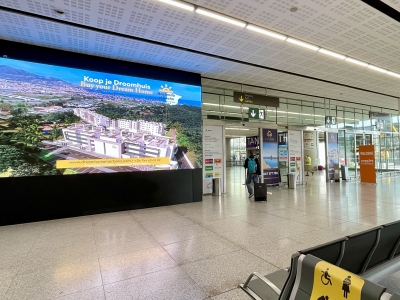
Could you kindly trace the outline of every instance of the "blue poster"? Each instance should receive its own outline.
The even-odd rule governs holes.
[[[277,129],[263,129],[263,141],[262,158],[263,170],[264,182],[270,185],[279,185],[278,152],[278,148]]]

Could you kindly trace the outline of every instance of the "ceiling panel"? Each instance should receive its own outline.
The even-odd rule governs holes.
[[[397,110],[397,99],[270,70],[262,68],[272,68],[396,96],[400,94],[399,79],[351,64],[280,41],[270,39],[253,32],[172,7],[155,0],[40,0],[0,0],[2,6],[57,19],[56,9],[64,9],[66,24],[40,19],[0,10],[0,36],[5,39],[88,54],[173,68],[200,73],[204,76],[214,78],[283,90],[374,105],[380,105]],[[400,25],[396,22],[358,0],[301,0],[193,0],[189,2],[280,32],[394,71],[400,73]],[[261,68],[159,45],[76,27],[73,23],[84,25],[130,36],[160,42],[257,65]],[[227,88],[238,86],[213,81],[213,85]],[[297,14],[289,11],[292,6],[298,6]]]

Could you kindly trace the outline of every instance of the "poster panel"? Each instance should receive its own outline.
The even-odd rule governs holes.
[[[296,179],[297,183],[301,183],[302,181],[304,171],[304,167],[302,153],[302,131],[290,130],[288,132],[288,138],[289,160],[289,173],[296,173]]]
[[[279,146],[278,144],[279,154],[279,162],[283,162],[287,163],[288,159],[288,145],[284,144],[280,144]]]
[[[278,156],[278,134],[277,129],[262,129],[263,144],[262,151],[262,161],[263,173],[264,183],[272,185],[279,185],[279,179]]]
[[[224,160],[223,137],[223,126],[203,126],[204,153],[203,174],[203,194],[207,194],[212,193],[212,179],[216,178],[220,178],[220,191],[222,191],[224,176]]]
[[[328,139],[327,148],[327,155],[328,159],[327,163],[328,167],[328,179],[333,180],[334,180],[334,165],[339,163],[339,155],[338,150],[339,152],[338,143],[338,133],[327,132]]]
[[[307,150],[314,150],[314,132],[304,132],[304,149]]]
[[[362,146],[359,146],[360,166],[360,176],[361,182],[367,183],[371,183],[375,184],[376,182],[375,158],[375,150],[374,145],[366,145]]]
[[[246,137],[246,149],[252,149],[254,148],[259,149],[259,136],[248,136],[250,137]]]
[[[5,58],[0,58],[0,177],[9,177],[126,172],[145,171],[190,169],[202,167],[202,146],[201,87],[171,82],[36,63]]]

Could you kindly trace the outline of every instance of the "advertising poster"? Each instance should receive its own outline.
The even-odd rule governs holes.
[[[314,132],[304,132],[304,149],[307,150],[314,150]]]
[[[278,157],[278,138],[277,134],[278,134],[276,129],[262,129],[263,138],[262,159],[264,183],[275,185],[279,185],[279,180]]]
[[[248,136],[250,137],[246,137],[246,149],[259,149],[259,136]]]
[[[202,148],[201,87],[170,82],[35,63],[4,58],[0,58],[0,177],[9,177],[127,172],[202,168]]]
[[[360,172],[360,178],[361,182],[367,183],[371,183],[375,184],[376,182],[375,160],[375,150],[374,145],[366,145],[362,146],[359,146]]]
[[[285,144],[280,144],[282,145],[278,145],[279,155],[279,162],[285,162],[285,164],[288,160],[288,146]]]
[[[278,164],[280,175],[280,179],[285,182],[287,182],[287,175],[289,171],[289,158],[288,153],[287,136],[287,132],[280,132],[282,133],[278,133],[278,156],[279,164]]]
[[[216,178],[220,178],[220,190],[222,191],[224,176],[224,164],[223,133],[223,126],[203,126],[204,153],[204,157],[203,172],[204,176],[203,181],[203,193],[206,194],[212,193],[212,179]]]
[[[334,180],[334,165],[339,163],[338,146],[338,133],[333,133],[327,132],[328,140],[327,149],[328,163],[327,161],[328,167],[328,177],[330,180]]]
[[[289,161],[289,172],[292,173],[296,173],[296,179],[298,183],[301,183],[303,177],[304,167],[303,169],[302,145],[302,131],[290,130],[288,132],[288,139]]]

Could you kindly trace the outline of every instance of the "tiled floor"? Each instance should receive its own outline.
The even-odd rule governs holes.
[[[139,299],[194,300],[198,299],[231,300],[249,299],[244,293],[236,288],[253,270],[266,274],[289,265],[290,255],[296,251],[385,223],[400,219],[400,178],[380,179],[377,185],[361,185],[357,182],[325,183],[323,173],[308,177],[309,184],[290,191],[286,187],[269,189],[268,203],[256,203],[248,200],[243,181],[243,168],[237,167],[229,170],[228,193],[220,198],[208,196],[200,203],[186,204],[174,206],[83,217],[4,227],[0,227],[0,300],[19,299],[108,300]],[[398,274],[387,280],[398,281]]]

